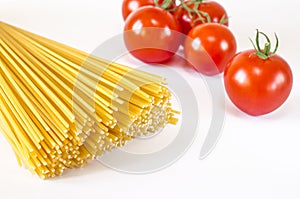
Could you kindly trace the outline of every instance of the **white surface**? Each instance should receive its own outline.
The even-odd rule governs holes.
[[[83,169],[67,171],[63,177],[45,181],[32,176],[25,168],[19,168],[10,147],[2,135],[0,138],[0,198],[79,198],[83,197],[90,198],[195,198],[215,199],[224,198],[238,199],[269,198],[275,199],[283,198],[296,199],[300,198],[300,135],[299,131],[300,111],[300,79],[299,57],[300,49],[300,17],[298,9],[298,1],[294,0],[279,1],[243,0],[220,0],[219,2],[227,9],[230,16],[230,25],[237,38],[240,50],[251,48],[248,37],[253,37],[256,27],[269,34],[276,32],[280,38],[280,47],[279,54],[284,57],[291,65],[294,75],[294,85],[292,93],[286,104],[276,112],[267,116],[256,118],[250,117],[236,110],[228,100],[226,104],[227,114],[222,137],[213,153],[203,161],[198,160],[200,150],[207,127],[205,122],[200,125],[201,132],[185,156],[167,169],[149,175],[131,175],[116,172],[103,166],[99,162],[94,162]],[[14,25],[89,52],[112,36],[122,32],[123,23],[121,15],[121,0],[103,1],[42,1],[0,0],[0,19]],[[193,85],[201,99],[200,107],[209,107],[209,98],[200,80],[191,79]]]

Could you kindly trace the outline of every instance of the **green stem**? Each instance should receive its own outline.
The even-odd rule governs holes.
[[[223,25],[228,22],[228,20],[225,14],[224,14],[221,19],[219,23]]]
[[[185,0],[180,0],[182,7],[182,8],[186,10],[191,18],[195,18],[194,21],[194,22],[201,21],[203,23],[210,23],[211,21],[211,19],[208,13],[198,10],[200,4],[203,3],[204,0],[195,0],[187,2],[183,1]],[[193,3],[193,7],[192,9],[188,6],[192,5]]]
[[[258,51],[262,51],[261,50],[259,42],[259,31],[257,28],[256,33],[257,31],[256,36],[256,43]]]
[[[161,5],[159,4],[158,0],[154,0],[155,6],[158,7],[163,8],[161,9],[167,10],[170,6],[172,2],[172,0],[164,0]]]
[[[272,53],[271,50],[271,43],[270,39],[265,33],[261,32],[257,29],[256,32],[256,44],[250,39],[251,42],[254,47],[255,50],[257,51],[254,53],[262,59],[266,59],[275,55],[278,49],[279,45],[279,41],[277,36],[275,32],[276,44],[274,51]],[[264,36],[266,40],[263,51],[260,47],[260,43],[259,38],[260,35]]]

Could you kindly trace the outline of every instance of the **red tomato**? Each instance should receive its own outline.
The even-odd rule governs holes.
[[[248,50],[235,55],[233,58],[228,64],[225,70],[224,75],[225,88],[229,97],[238,108],[247,114],[255,116],[266,114],[272,112],[283,104],[289,96],[292,86],[293,79],[291,70],[288,64],[284,59],[277,55],[272,56],[266,59],[262,59],[257,55],[255,50]]]
[[[122,7],[122,15],[124,20],[126,20],[127,16],[132,12],[136,10],[141,7],[151,5],[151,6],[155,6],[155,4],[154,0],[123,0]],[[175,0],[172,0],[172,1],[168,8],[176,7],[175,6]],[[163,0],[158,0],[159,5],[163,5],[161,4],[165,1]]]
[[[236,52],[236,41],[234,36],[230,30],[225,26],[220,24],[214,23],[206,23],[208,24],[199,25],[193,28],[189,33],[185,41],[184,50],[185,56],[187,60],[197,71],[203,73],[201,74],[212,76],[223,72],[228,61],[233,57]]]
[[[157,63],[166,61],[171,58],[178,49],[182,39],[180,31],[180,27],[176,19],[168,12],[160,8],[151,6],[146,6],[139,9],[133,13],[129,15],[125,22],[124,35],[124,41],[127,48],[131,53],[135,57],[145,62],[152,63]]]
[[[216,23],[220,23],[222,19],[223,20],[225,21],[224,25],[228,26],[228,16],[225,9],[218,3],[213,1],[209,1],[201,3],[196,7],[198,11],[207,13],[210,17],[211,21],[210,22]],[[174,13],[175,18],[178,20],[181,26],[182,30],[183,33],[187,35],[192,28],[200,24],[203,24],[203,22],[199,20],[195,20],[198,18],[196,13],[194,12],[189,13],[184,7],[183,5],[179,5],[177,9]],[[194,9],[195,3],[198,3],[196,2],[193,3],[188,5],[189,9]],[[192,2],[190,1],[185,1],[185,3]],[[203,17],[206,19],[204,15]]]

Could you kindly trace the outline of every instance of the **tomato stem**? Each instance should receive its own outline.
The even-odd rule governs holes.
[[[253,46],[256,51],[255,54],[261,58],[262,59],[266,59],[275,55],[278,49],[279,45],[279,41],[277,36],[275,32],[276,44],[274,51],[272,53],[271,50],[271,43],[270,39],[265,33],[261,32],[257,29],[256,32],[256,43],[255,45],[251,38],[250,39],[251,42]],[[260,46],[260,40],[259,42],[260,36],[261,35],[263,35],[267,41],[264,46],[264,47],[263,51]]]
[[[161,5],[159,4],[158,0],[154,0],[155,6],[158,7],[163,8],[161,9],[167,10],[170,6],[172,4],[172,0],[164,0]]]
[[[219,23],[223,25],[228,22],[228,20],[225,14],[224,14],[221,19]]]
[[[194,21],[194,23],[198,21],[201,21],[203,23],[209,23],[211,22],[211,18],[209,14],[206,12],[201,11],[198,9],[200,4],[202,4],[204,0],[194,0],[186,2],[184,0],[180,0],[182,8],[186,10],[191,18],[197,18]],[[188,7],[191,5],[192,5],[193,3],[193,8]]]

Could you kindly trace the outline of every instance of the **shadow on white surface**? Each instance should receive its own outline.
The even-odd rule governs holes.
[[[300,95],[294,91],[291,94],[286,102],[276,110],[268,114],[260,116],[251,116],[245,113],[240,110],[231,102],[229,98],[226,99],[226,109],[227,115],[231,116],[235,118],[241,118],[253,120],[270,121],[276,121],[276,120],[280,121],[284,119],[295,120],[300,119],[300,110],[299,106],[300,102]]]
[[[92,160],[86,165],[81,168],[75,169],[69,169],[64,172],[62,176],[57,177],[49,179],[49,181],[56,182],[68,180],[73,180],[91,176],[99,175],[99,173],[105,172],[110,169],[101,164],[97,161],[96,160]]]

